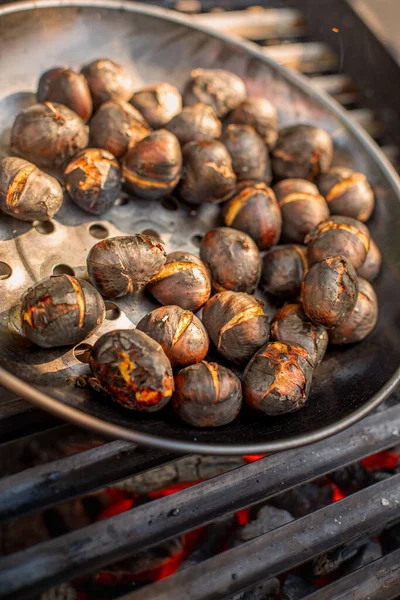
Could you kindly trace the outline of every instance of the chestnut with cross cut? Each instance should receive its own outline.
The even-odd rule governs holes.
[[[358,342],[364,340],[372,331],[376,324],[378,316],[378,301],[374,290],[370,283],[365,279],[359,278],[358,283],[359,288],[357,300],[354,310],[334,329],[329,332],[329,340],[331,344],[348,344]]]
[[[248,180],[270,182],[272,178],[269,155],[264,141],[252,127],[248,125],[231,124],[226,126],[221,136],[221,141],[227,149],[232,159],[232,166],[238,181]]]
[[[185,106],[191,106],[199,102],[211,106],[214,110],[219,118],[226,116],[229,112],[237,107],[246,97],[246,86],[243,80],[235,74],[229,71],[221,69],[207,69],[197,68],[191,72],[191,77],[187,84],[183,93],[183,102]]]
[[[228,123],[232,123],[244,125],[249,125],[254,128],[270,150],[275,145],[278,135],[278,120],[276,108],[267,99],[260,97],[248,97],[238,106],[231,112],[228,119]]]
[[[38,85],[37,98],[40,103],[45,101],[56,102],[65,105],[79,115],[83,121],[87,121],[91,116],[93,108],[92,100],[88,84],[84,75],[75,72],[69,68],[61,67],[57,67],[47,71],[41,76]]]
[[[344,167],[336,167],[331,169],[326,173],[320,175],[317,180],[317,184],[321,194],[325,197],[332,214],[351,217],[363,222],[367,221],[370,217],[373,211],[375,203],[374,193],[365,175]]]
[[[301,285],[308,268],[306,248],[303,246],[292,244],[285,244],[287,245],[274,246],[267,251],[263,258],[262,265],[260,285],[261,289],[265,292],[281,298],[292,298],[298,295],[301,289]]]
[[[378,275],[380,271],[382,260],[381,252],[372,238],[370,240],[370,247],[364,262],[361,267],[357,270],[357,274],[361,277],[369,281],[373,281]]]
[[[151,84],[142,88],[133,94],[130,102],[143,116],[152,128],[157,129],[164,126],[176,115],[182,110],[182,97],[177,88],[173,85],[167,82],[160,82],[162,83]]]
[[[92,97],[94,107],[97,108],[102,104],[112,99],[129,100],[133,93],[133,82],[131,77],[125,69],[120,65],[109,59],[97,59],[82,68],[81,72],[85,77],[88,83]]]
[[[182,146],[189,141],[199,141],[216,139],[220,137],[222,128],[221,123],[212,107],[199,103],[192,106],[185,107],[165,125],[165,128],[176,136]]]

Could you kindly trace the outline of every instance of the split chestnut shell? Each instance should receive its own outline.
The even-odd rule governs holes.
[[[378,301],[374,290],[371,285],[366,279],[359,278],[358,283],[359,287],[358,296],[354,310],[346,317],[344,321],[329,333],[329,340],[331,344],[346,344],[358,342],[364,340],[372,331],[376,324],[378,316]]]

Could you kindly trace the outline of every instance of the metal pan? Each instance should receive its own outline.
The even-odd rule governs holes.
[[[182,86],[193,67],[220,67],[233,70],[245,79],[251,95],[265,95],[277,105],[281,126],[300,121],[318,124],[332,134],[336,149],[336,163],[348,165],[366,174],[374,187],[378,205],[369,227],[384,255],[384,267],[376,285],[380,306],[380,318],[374,333],[362,344],[330,351],[315,375],[312,394],[306,407],[296,414],[267,419],[245,408],[235,423],[217,430],[194,430],[177,422],[168,408],[148,418],[125,411],[107,400],[94,397],[74,385],[76,376],[87,371],[87,366],[76,359],[72,349],[40,350],[27,343],[18,333],[17,306],[21,293],[34,282],[50,274],[55,264],[69,265],[79,277],[85,275],[85,256],[96,240],[95,236],[152,229],[160,234],[170,251],[180,248],[196,252],[197,238],[217,222],[217,207],[203,207],[194,218],[182,205],[174,211],[155,203],[133,200],[115,207],[107,215],[107,221],[95,221],[72,205],[68,198],[56,219],[45,231],[5,217],[0,220],[0,259],[12,268],[11,276],[0,281],[0,383],[31,402],[60,417],[109,436],[180,452],[227,454],[247,454],[280,450],[305,444],[329,436],[361,418],[381,403],[394,389],[399,379],[400,297],[400,191],[398,178],[376,145],[346,115],[336,103],[312,89],[305,79],[279,66],[261,54],[256,46],[193,26],[190,20],[160,9],[122,2],[84,0],[61,2],[48,0],[4,6],[0,11],[0,152],[7,154],[9,129],[17,112],[34,101],[33,94],[40,74],[51,66],[68,64],[75,68],[95,58],[110,57],[130,67],[138,85],[163,80]],[[117,301],[122,314],[115,320],[108,320],[100,333],[113,328],[130,327],[153,306],[148,297]]]

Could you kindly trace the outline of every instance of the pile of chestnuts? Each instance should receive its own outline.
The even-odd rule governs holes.
[[[67,67],[56,67],[43,74],[38,82],[37,103],[18,113],[11,131],[11,154],[0,162],[0,210],[9,217],[31,222],[52,220],[65,201],[92,215],[118,210],[116,203],[123,188],[144,201],[164,200],[173,193],[192,215],[201,205],[220,204],[220,222],[201,239],[199,254],[168,248],[159,237],[138,233],[107,238],[93,245],[87,257],[87,276],[53,275],[38,282],[23,294],[20,307],[21,332],[29,342],[44,348],[76,345],[94,334],[97,338],[90,353],[91,384],[113,401],[132,411],[156,412],[168,404],[183,423],[193,427],[216,427],[232,423],[244,404],[264,415],[273,416],[297,411],[307,403],[313,379],[329,345],[350,344],[364,340],[376,325],[379,304],[371,283],[380,273],[381,255],[365,224],[374,212],[375,194],[365,175],[334,163],[334,146],[329,132],[304,122],[279,129],[276,107],[266,98],[247,96],[246,84],[237,74],[221,69],[194,69],[182,91],[168,81],[138,87],[126,68],[108,59],[97,59],[77,72]],[[126,329],[115,329],[97,337],[106,313],[104,298],[136,303],[146,294],[160,305]],[[261,297],[273,298],[278,311],[272,317]]]

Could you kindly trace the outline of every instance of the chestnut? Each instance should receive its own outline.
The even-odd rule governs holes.
[[[180,145],[176,137],[166,129],[159,129],[144,138],[128,151],[123,160],[123,175],[126,185],[131,192],[141,198],[156,200],[169,195],[177,185],[181,176],[182,166],[182,155]]]
[[[223,117],[232,110],[236,108],[246,97],[247,92],[245,83],[239,76],[229,71],[221,69],[207,69],[197,68],[191,72],[191,77],[186,86],[183,95],[183,102],[185,106],[191,106],[199,102],[211,106],[214,110],[219,118]]]
[[[128,329],[129,330],[114,330],[101,336],[94,345],[89,360],[91,369],[100,386],[114,401],[131,410],[143,412],[156,412],[165,406],[171,398],[174,388],[173,374],[170,362],[159,344],[141,331]]]
[[[278,310],[271,324],[271,338],[276,341],[303,347],[306,349],[310,357],[313,367],[317,367],[322,361],[325,354],[328,343],[328,332],[323,326],[312,323],[305,314],[301,304],[287,304]]]
[[[224,224],[228,227],[232,227],[248,234],[256,243],[260,250],[264,250],[278,243],[281,235],[282,219],[280,209],[272,189],[262,182],[258,183],[247,182],[240,190],[224,207]]]
[[[370,283],[365,279],[359,278],[358,283],[359,287],[358,296],[354,310],[334,329],[329,332],[329,340],[331,344],[348,344],[358,342],[364,340],[372,331],[376,324],[378,316],[378,301],[374,290]]]
[[[119,195],[121,190],[121,172],[118,162],[112,154],[105,150],[94,148],[90,148],[79,153],[67,166],[64,172],[64,178],[66,190],[71,198],[80,208],[89,213],[99,215],[105,212],[112,207]]]
[[[87,267],[90,280],[103,296],[110,298],[118,298],[143,288],[165,263],[166,255],[162,242],[157,238],[140,234],[135,235],[119,236],[102,240],[93,246],[87,257]]]
[[[189,310],[184,310],[178,306],[171,305],[157,308],[141,319],[137,325],[137,329],[144,332],[160,344],[173,367],[181,367],[202,361],[208,352],[209,345],[209,341],[207,333],[201,321]]]
[[[330,215],[328,206],[324,198],[320,195],[317,187],[312,183],[308,181],[300,179],[286,179],[281,181],[274,186],[274,191],[281,210],[283,223],[282,228],[283,239],[288,242],[303,243],[306,235],[315,227],[320,223],[328,219]]]
[[[375,203],[374,193],[365,175],[344,167],[335,167],[322,174],[318,177],[317,184],[321,194],[325,197],[332,214],[351,217],[363,222],[367,221],[370,217],[373,211]]]
[[[313,370],[312,362],[308,353],[303,347],[279,342],[272,342],[260,349],[251,360],[245,370],[243,380],[243,391],[245,399],[248,405],[265,415],[274,416],[290,413],[301,409],[307,401],[311,385]]]
[[[370,247],[370,237],[369,232],[366,226],[360,222],[349,217],[337,216],[333,216],[328,220],[321,223],[312,230],[306,237],[305,242],[307,245],[309,263],[312,264],[330,256],[343,256],[349,260],[355,269],[359,269],[364,262]]]
[[[278,135],[278,122],[277,111],[271,102],[264,98],[260,97],[248,97],[238,106],[231,112],[228,119],[228,123],[232,123],[245,125],[249,125],[254,128],[264,141],[270,150],[275,145]]]
[[[181,420],[194,427],[219,427],[232,422],[237,416],[240,410],[242,402],[242,389],[240,380],[232,371],[214,362],[209,363],[204,361],[181,369],[175,377],[175,391],[172,402],[174,410]]]
[[[221,226],[210,231],[204,236],[200,246],[200,257],[210,269],[213,288],[218,292],[228,290],[252,293],[257,286],[260,277],[261,267],[261,257],[258,249],[253,239],[244,232]]]
[[[266,145],[262,139],[251,126],[247,125],[230,124],[225,127],[221,137],[221,141],[226,147],[232,159],[232,166],[238,181],[248,180],[261,181],[268,183],[272,180],[270,161]]]
[[[300,124],[287,127],[280,130],[276,144],[271,153],[272,168],[275,178],[279,179],[292,178],[298,178],[312,181],[319,174],[327,171],[331,165],[333,157],[333,143],[329,134],[323,129],[307,124]]]
[[[156,129],[164,126],[176,115],[182,110],[182,98],[178,89],[174,86],[167,82],[152,84],[145,87],[134,93],[130,102],[143,116],[152,128]]]
[[[308,267],[306,248],[302,246],[291,244],[271,247],[264,256],[262,266],[260,286],[264,292],[271,294],[280,298],[291,298],[297,296],[300,292],[303,279],[307,271]]]
[[[195,312],[207,301],[211,293],[211,286],[210,277],[206,266],[199,258],[192,254],[181,251],[176,251],[167,255],[167,259],[165,265],[153,277],[147,285],[148,290],[162,305],[173,304],[185,309]]]
[[[23,295],[21,301],[21,313],[22,333],[33,343],[43,348],[47,348],[77,344],[95,332],[102,325],[105,315],[105,305],[99,293],[87,282],[69,275],[63,274],[46,278],[29,288]]]
[[[263,309],[263,303],[247,293],[225,291],[212,296],[205,305],[203,309],[202,319],[208,333],[219,353],[234,363],[243,364],[247,362],[261,346],[267,343],[269,336],[269,323],[268,318]]]
[[[222,128],[221,123],[212,107],[201,103],[191,106],[185,107],[165,125],[165,128],[175,135],[182,145],[190,141],[199,141],[216,139],[220,137]]]
[[[41,104],[35,104],[21,111],[17,116],[14,122],[11,133],[11,148],[13,152],[40,167],[49,168],[61,168],[80,150],[86,147],[88,143],[88,128],[77,114],[62,104],[46,102]]]
[[[151,132],[151,129],[142,116],[135,108],[125,101],[119,100],[107,102],[100,106],[90,123],[90,142],[93,147],[105,149],[118,158],[122,157],[127,151]]]
[[[329,329],[333,329],[342,323],[355,307],[358,293],[358,281],[356,273],[351,263],[344,256],[331,256],[313,265],[306,274],[302,286],[302,300],[304,312],[313,322]]]
[[[192,204],[211,203],[220,203],[230,198],[235,193],[236,176],[233,170],[231,158],[225,146],[220,141],[213,140],[209,141],[193,141],[186,144],[183,149],[183,174],[178,190],[180,197],[185,201]]]
[[[75,72],[69,68],[61,67],[57,67],[47,71],[41,76],[38,85],[37,96],[38,102],[43,102],[48,101],[63,104],[78,114],[83,121],[87,121],[90,117],[93,109],[92,100],[88,84],[84,75]]]
[[[33,164],[23,159],[15,157],[6,157],[0,163],[0,209],[6,214],[23,221],[46,221],[54,217],[62,205],[63,199],[62,189],[57,180],[41,170]]]
[[[381,266],[382,258],[380,251],[376,244],[372,238],[370,238],[370,246],[365,260],[361,267],[357,270],[357,274],[361,277],[369,281],[373,281],[378,275],[380,271]]]
[[[94,107],[97,108],[102,104],[112,99],[129,100],[133,93],[133,82],[130,76],[122,66],[108,59],[97,59],[82,68],[81,72],[85,77],[88,83],[92,97]]]

